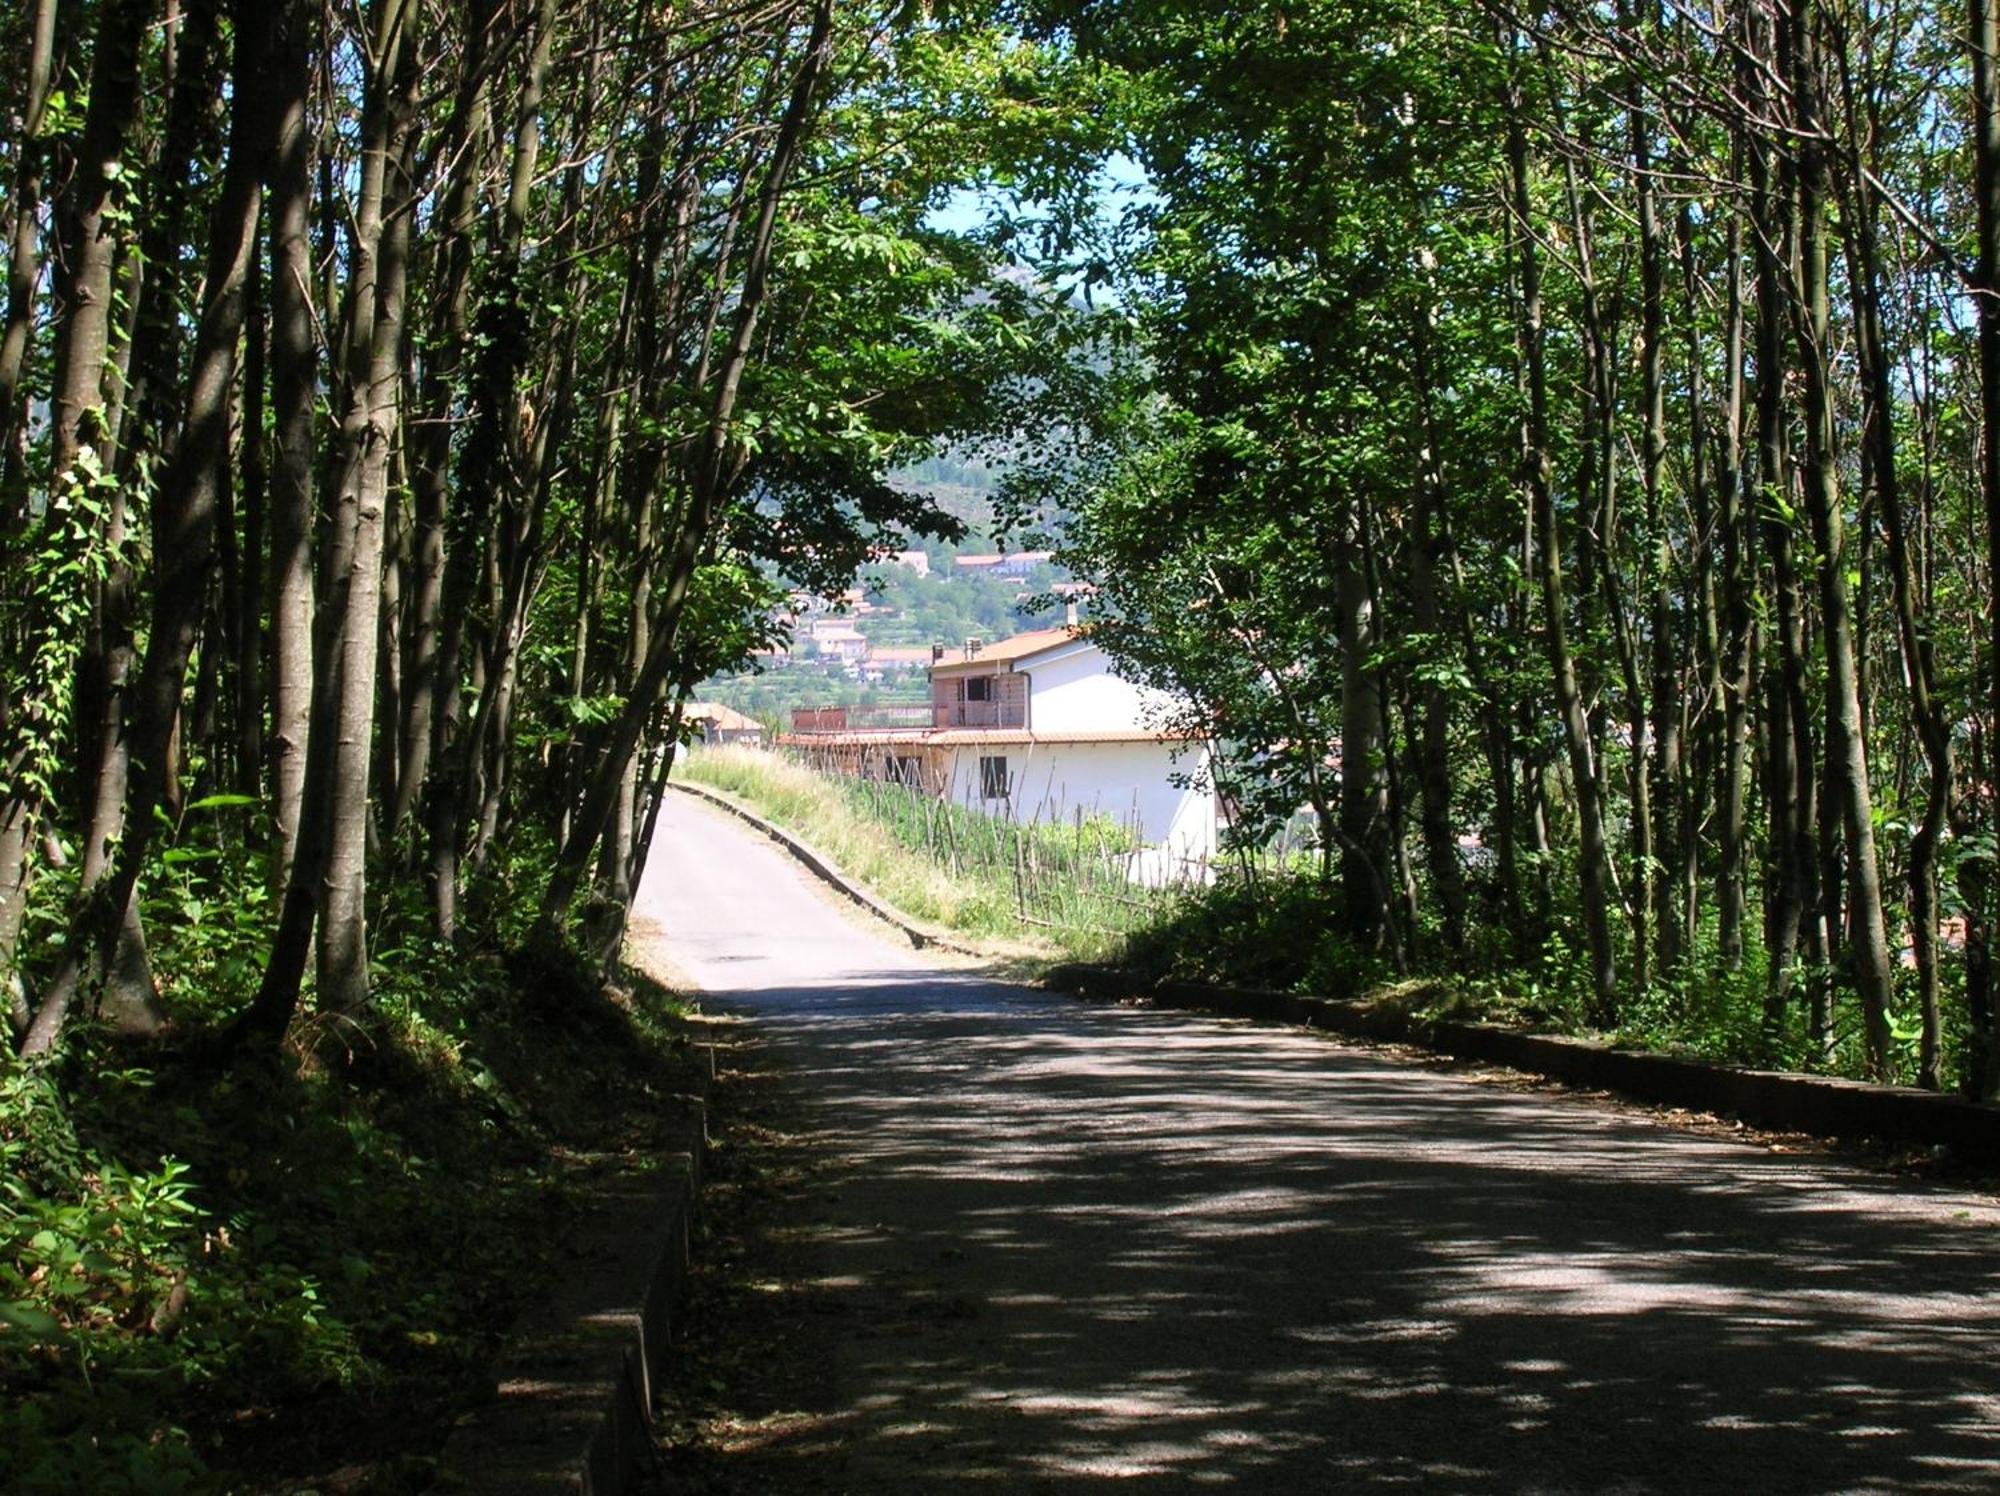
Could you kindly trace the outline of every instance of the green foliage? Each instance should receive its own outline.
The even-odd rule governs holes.
[[[1244,986],[1305,990],[1338,996],[1356,995],[1383,975],[1379,963],[1359,953],[1341,932],[1338,893],[1312,879],[1288,877],[1249,880],[1227,876],[1208,889],[1189,893],[1167,917],[1131,934],[1122,959],[1146,980],[1178,979],[1215,981]]]
[[[386,1407],[399,1407],[403,1428],[445,1427],[515,1305],[556,1269],[547,1254],[566,1196],[551,1180],[549,1146],[578,1126],[578,1093],[600,1104],[653,1073],[669,1032],[650,1008],[629,1018],[606,1008],[592,967],[571,951],[531,948],[529,901],[553,848],[525,834],[489,862],[469,902],[474,918],[458,946],[428,936],[422,909],[393,902],[379,914],[375,1005],[359,1022],[306,1012],[284,1056],[218,1058],[208,1044],[133,1055],[108,1038],[79,1029],[56,1065],[0,1064],[0,1472],[10,1493],[223,1491],[244,1459],[269,1469],[315,1458],[315,1440],[347,1437]],[[201,916],[161,914],[152,959],[180,1021],[212,1025],[241,997],[235,976],[269,938],[260,904],[231,913],[264,871],[255,859],[168,856],[154,898],[205,903]],[[215,845],[221,816],[248,808],[227,795],[190,804],[168,851]]]
[[[72,474],[53,486],[43,507],[7,552],[7,585],[0,587],[0,656],[12,680],[27,685],[0,716],[5,735],[0,744],[0,798],[24,796],[32,802],[54,800],[59,789],[52,776],[62,758],[75,702],[77,668],[91,617],[93,593],[113,561],[103,533],[108,492],[115,488],[115,478],[102,472],[95,453],[85,447]]]

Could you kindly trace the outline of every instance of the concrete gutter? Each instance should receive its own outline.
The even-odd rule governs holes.
[[[1050,969],[1045,985],[1082,997],[1117,1001],[1141,998],[1160,1006],[1308,1026],[1360,1038],[1420,1045],[1455,1057],[1497,1064],[1583,1087],[1610,1090],[1642,1101],[1738,1117],[1754,1126],[1840,1138],[1873,1138],[1922,1146],[1941,1146],[1970,1159],[2000,1162],[2000,1107],[1912,1088],[1722,1065],[1613,1047],[1599,1041],[1529,1033],[1500,1025],[1426,1019],[1382,1006],[1285,991],[1172,980],[1148,986],[1116,967],[1072,963]]]
[[[796,835],[770,821],[734,797],[702,785],[669,778],[668,787],[704,801],[748,823],[779,844],[829,886],[882,921],[898,929],[918,948],[934,948],[971,956],[986,956],[990,953],[935,926],[912,919],[847,877],[827,856]]]
[[[495,1496],[627,1496],[655,1461],[653,1434],[654,1383],[669,1349],[687,1279],[691,1222],[701,1182],[707,1083],[699,1096],[688,1096],[683,1151],[658,1155],[639,1168],[616,1156],[582,1161],[598,1173],[585,1188],[585,1214],[569,1243],[563,1276],[549,1296],[530,1310],[507,1340],[492,1398],[459,1423],[446,1444],[434,1489]]]

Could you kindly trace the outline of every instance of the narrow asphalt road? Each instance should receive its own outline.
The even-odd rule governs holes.
[[[1285,1029],[1080,1004],[940,967],[842,910],[785,855],[739,822],[670,795],[639,901],[677,967],[768,1041],[820,1147],[841,1156],[838,1178],[800,1183],[785,1227],[813,1281],[813,1322],[778,1326],[771,1356],[804,1358],[814,1408],[747,1466],[741,1489],[836,1491],[1087,1490],[1115,1481],[1155,1489],[1645,1492],[2000,1490],[2000,1210],[1992,1199],[1901,1182],[1842,1164],[1662,1127],[1585,1099],[1508,1089]]]

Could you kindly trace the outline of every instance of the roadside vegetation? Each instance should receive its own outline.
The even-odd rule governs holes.
[[[501,1295],[534,1277],[539,1057],[594,1034],[692,689],[768,648],[790,590],[835,598],[886,550],[960,543],[969,525],[898,474],[976,489],[994,541],[1062,522],[1056,564],[1095,585],[1091,627],[1132,674],[1185,700],[1181,731],[1211,742],[1247,857],[1304,807],[1314,827],[1305,865],[1184,899],[1113,893],[1109,839],[1072,826],[1013,833],[892,797],[770,788],[829,850],[921,917],[1101,955],[1144,925],[1135,960],[1320,985],[1432,976],[1531,1018],[2000,1098],[1995,788],[2000,772],[2000,1],[1756,0],[1678,7],[1401,0],[677,0],[22,0],[0,11],[0,1151],[0,1486],[165,1491],[313,1428],[309,1389],[382,1408],[467,1369]],[[642,1066],[613,1042],[578,1066]]]
[[[279,1052],[222,1066],[181,1000],[171,1006],[183,1036],[146,1042],[79,1025],[47,1064],[0,1059],[0,1482],[22,1496],[240,1491],[333,1485],[382,1492],[424,1489],[456,1417],[484,1394],[486,1364],[517,1313],[568,1267],[561,1249],[590,1160],[640,1160],[667,1147],[678,1096],[699,1086],[677,999],[641,976],[607,990],[586,961],[523,953],[518,925],[480,924],[453,946],[403,928],[364,1017],[303,1022]],[[244,958],[242,933],[226,927],[206,940],[156,948],[163,990],[193,995],[206,972]]]
[[[1422,1015],[1491,1021],[1574,1035],[1593,1031],[1616,1042],[1725,1062],[1828,1069],[1801,1023],[1775,1041],[1763,1023],[1755,980],[1687,986],[1664,981],[1607,1029],[1593,1022],[1584,971],[1573,953],[1554,940],[1538,961],[1523,966],[1495,931],[1480,946],[1433,961],[1402,964],[1355,941],[1344,922],[1338,890],[1322,879],[1310,835],[1293,827],[1273,845],[1226,854],[1213,868],[1213,882],[1158,888],[1132,876],[1129,860],[1139,847],[1129,830],[1101,817],[1070,824],[1018,826],[901,785],[823,773],[780,753],[737,745],[693,750],[679,777],[723,792],[805,840],[897,910],[975,939],[1015,941],[1045,960],[1114,962],[1142,984],[1171,979],[1284,989],[1393,1005]],[[1851,1037],[1833,1056],[1833,1068],[1859,1074],[1860,1048]],[[1898,1033],[1904,1069],[1914,1068],[1916,1034]]]
[[[1679,6],[1333,0],[1204,9],[1166,0],[1050,0],[1036,10],[1127,90],[1129,146],[1146,182],[1110,269],[1144,355],[1119,434],[1091,470],[1059,560],[1100,582],[1098,637],[1132,674],[1188,703],[1177,729],[1224,745],[1217,769],[1252,846],[1305,806],[1320,854],[1303,887],[1226,887],[1177,936],[1185,960],[1223,970],[1267,966],[1266,940],[1317,969],[1479,975],[1550,1015],[1600,1031],[1685,1037],[1714,1052],[2000,1098],[2000,980],[1994,965],[1996,772],[2000,700],[2000,7],[1801,0]]]
[[[1127,874],[1126,860],[1138,847],[1129,831],[1105,817],[1082,818],[1069,824],[1020,825],[958,806],[902,785],[824,774],[773,751],[734,746],[693,750],[680,770],[681,778],[722,791],[808,842],[846,872],[905,914],[980,940],[1003,940],[1057,958],[1102,959],[1122,949],[1125,932],[1146,922],[1175,893],[1142,887]]]

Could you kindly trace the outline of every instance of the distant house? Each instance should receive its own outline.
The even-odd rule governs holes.
[[[1025,633],[990,645],[973,639],[957,650],[933,646],[930,706],[824,708],[793,713],[792,730],[779,739],[830,771],[909,782],[972,808],[1021,821],[1069,822],[1080,815],[1110,817],[1176,858],[1208,858],[1216,845],[1216,800],[1205,781],[1206,743],[1161,729],[1156,722],[1171,700],[1120,676],[1103,650],[1074,625]]]
[[[830,658],[844,662],[858,662],[867,654],[868,640],[850,622],[836,618],[812,619],[801,641],[811,655],[824,659]]]
[[[960,555],[954,558],[954,567],[964,573],[977,575],[981,574],[1014,578],[1023,577],[1038,565],[1052,560],[1053,553],[1045,550],[985,555]]]
[[[900,676],[926,667],[932,662],[933,650],[926,646],[896,646],[871,643],[861,665],[864,679],[879,680],[892,675]]]
[[[740,743],[761,746],[763,728],[759,722],[734,709],[719,703],[689,702],[683,710],[683,721],[697,730],[699,741],[710,745]]]
[[[879,558],[882,564],[902,567],[912,572],[919,577],[928,577],[930,573],[930,558],[923,550],[906,550],[885,553]]]

